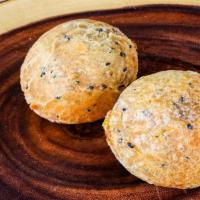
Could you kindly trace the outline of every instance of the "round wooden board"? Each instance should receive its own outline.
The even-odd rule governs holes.
[[[114,25],[118,27],[132,39],[136,41],[138,45],[140,64],[139,76],[167,69],[179,69],[200,71],[200,7],[170,6],[156,6],[154,5],[120,10],[78,14],[51,19],[16,30],[1,36],[0,37],[0,154],[0,199],[4,200],[29,200],[33,199],[46,200],[66,199],[73,200],[77,199],[92,200],[122,200],[138,199],[142,200],[153,199],[200,199],[200,189],[186,190],[180,190],[157,187],[148,184],[129,174],[119,163],[114,157],[106,143],[101,121],[89,124],[75,125],[61,125],[51,123],[33,113],[25,102],[19,83],[19,73],[20,67],[28,50],[37,38],[43,33],[54,26],[68,20],[79,18],[91,18],[104,21]]]

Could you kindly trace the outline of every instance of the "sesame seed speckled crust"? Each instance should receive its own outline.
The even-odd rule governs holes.
[[[105,23],[93,20],[83,19],[75,20],[59,25],[45,33],[38,39],[29,51],[21,68],[20,81],[21,79],[21,86],[27,102],[34,111],[39,115],[53,122],[72,124],[90,122],[103,118],[107,111],[111,109],[123,89],[136,79],[138,68],[138,61],[135,42],[134,43],[118,29]]]
[[[151,75],[142,77],[134,82],[123,91],[113,109],[107,115],[103,125],[105,129],[108,143],[116,157],[129,172],[149,183],[160,186],[176,188],[192,188],[200,186],[200,74],[192,71],[180,71],[171,70],[161,72]]]

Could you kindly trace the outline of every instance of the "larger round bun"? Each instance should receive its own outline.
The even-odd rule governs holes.
[[[112,111],[108,113],[104,125],[106,132],[108,143],[116,157],[129,172],[149,183],[161,186],[176,188],[192,188],[200,186],[200,74],[192,71],[165,71],[143,77],[135,81],[128,87],[123,92],[120,96]]]
[[[21,86],[27,102],[34,111],[39,115],[53,122],[72,124],[90,122],[103,118],[109,109],[110,110],[117,99],[122,90],[136,78],[138,69],[138,62],[136,49],[136,45],[129,39],[118,29],[105,23],[97,21],[85,19],[71,21],[57,26],[44,34],[38,39],[29,51],[23,64],[21,70]]]

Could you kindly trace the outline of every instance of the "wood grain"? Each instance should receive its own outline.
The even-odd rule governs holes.
[[[126,7],[131,7],[144,5],[155,4],[166,4],[189,5],[200,5],[200,0],[158,0],[160,1],[154,0],[41,0],[0,0],[0,34],[4,33],[9,31],[26,25],[32,23],[48,18],[63,15],[82,12],[103,10],[123,8]]]
[[[77,18],[91,18],[104,21],[119,27],[123,31],[131,38],[137,41],[140,61],[140,69],[139,76],[167,69],[179,69],[200,71],[200,7],[172,6],[148,6],[142,7],[109,11],[71,15],[48,20],[19,29],[4,35],[0,36],[0,157],[0,199],[25,200],[37,199],[42,200],[50,199],[54,200],[59,199],[66,199],[73,200],[77,199],[92,200],[119,200],[138,199],[142,200],[151,199],[200,199],[200,189],[187,190],[179,190],[156,187],[143,182],[130,174],[122,167],[114,157],[106,143],[104,133],[101,126],[101,121],[94,123],[79,125],[60,125],[51,123],[39,117],[30,110],[25,102],[19,83],[19,69],[28,50],[37,38],[43,33],[54,26],[65,21]]]

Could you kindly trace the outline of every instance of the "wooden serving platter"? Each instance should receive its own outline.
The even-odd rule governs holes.
[[[200,7],[184,6],[155,5],[132,8],[128,8],[112,11],[104,11],[94,12],[64,16],[50,19],[21,28],[0,36],[0,200],[30,200],[34,199],[45,200],[49,199],[54,200],[60,199],[75,200],[79,199],[90,200],[128,200],[133,199],[148,200],[200,199],[200,189],[186,190],[180,190],[157,187],[148,184],[131,175],[120,165],[111,152],[106,142],[103,130],[101,126],[101,121],[89,124],[75,125],[61,125],[51,123],[33,113],[25,102],[19,83],[19,73],[20,67],[28,50],[41,34],[56,25],[69,20],[79,18],[90,18],[103,21],[114,25],[118,27],[131,38],[137,42],[139,55],[140,67],[139,76],[153,73],[158,71],[170,69],[178,69],[200,71]]]

